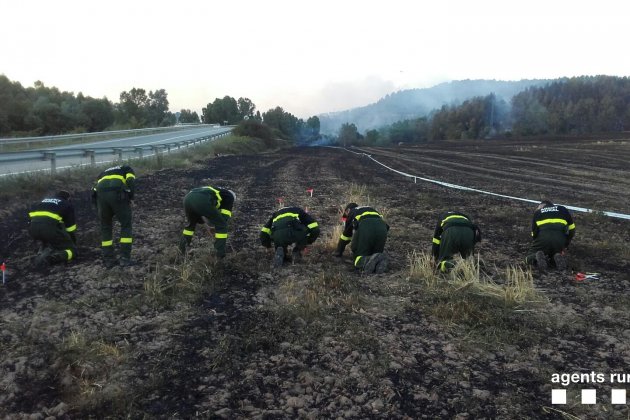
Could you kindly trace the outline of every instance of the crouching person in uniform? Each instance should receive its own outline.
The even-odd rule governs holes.
[[[196,225],[205,223],[212,224],[215,230],[215,237],[214,246],[217,258],[224,258],[226,254],[226,244],[228,236],[228,222],[232,215],[232,211],[236,197],[234,192],[226,188],[206,186],[192,189],[184,198],[184,208],[188,224],[184,229],[179,244],[179,248],[180,252],[185,253],[188,246],[190,246]]]
[[[294,244],[292,251],[292,258],[293,262],[299,262],[302,256],[302,252],[307,245],[311,244],[318,238],[320,231],[319,225],[312,216],[299,207],[285,207],[273,213],[273,214],[261,229],[260,238],[262,245],[269,248],[273,245],[276,250],[273,263],[274,267],[281,267],[286,259],[289,259],[287,246]]]
[[[29,233],[32,238],[41,242],[40,250],[33,262],[36,268],[43,268],[50,264],[56,264],[73,260],[76,256],[76,225],[74,208],[68,191],[59,191],[54,196],[45,198],[40,202],[34,205],[29,213]]]
[[[532,265],[536,265],[539,270],[545,271],[551,262],[559,270],[567,270],[567,261],[564,254],[572,239],[575,234],[575,224],[570,213],[566,207],[559,205],[554,205],[551,201],[543,200],[538,206],[533,216],[532,225],[532,234],[533,242],[526,258],[526,262]]]
[[[366,206],[359,206],[355,203],[349,203],[345,208],[343,216],[345,220],[344,230],[338,242],[337,249],[334,255],[341,258],[347,244],[351,242],[351,249],[353,253],[354,261],[354,267],[368,274],[373,273],[380,274],[385,272],[388,268],[389,261],[387,257],[384,253],[384,248],[387,238],[389,227],[385,222],[381,214],[377,212],[374,208]]]
[[[453,256],[458,253],[464,258],[468,258],[472,254],[475,244],[481,241],[481,231],[471,220],[467,215],[457,212],[447,212],[440,215],[437,223],[432,241],[432,253],[438,268],[441,272],[446,273],[455,267]]]
[[[131,166],[124,165],[108,168],[99,175],[93,190],[92,200],[97,205],[101,234],[101,241],[103,263],[108,269],[116,265],[116,260],[113,243],[113,217],[115,216],[120,224],[120,256],[119,263],[122,267],[133,265],[131,258],[132,242],[132,210],[131,203],[134,198],[135,190],[135,174]]]

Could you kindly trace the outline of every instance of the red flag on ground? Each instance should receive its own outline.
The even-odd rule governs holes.
[[[309,192],[311,197],[313,196],[313,193],[314,189],[312,188],[310,188],[305,191]]]

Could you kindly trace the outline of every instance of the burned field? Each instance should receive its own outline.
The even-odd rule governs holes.
[[[413,181],[387,170],[363,156],[331,148],[297,148],[269,154],[215,158],[187,170],[164,170],[139,177],[134,219],[134,267],[107,270],[100,264],[95,210],[89,205],[89,186],[75,194],[80,255],[76,263],[38,274],[28,264],[35,247],[26,234],[24,215],[27,202],[14,204],[0,224],[6,242],[0,250],[7,259],[8,283],[0,289],[0,415],[10,417],[87,417],[228,418],[329,418],[628,418],[628,406],[610,404],[611,383],[559,385],[551,383],[553,373],[627,373],[630,360],[630,221],[573,212],[578,231],[568,255],[571,271],[600,272],[600,279],[575,282],[572,273],[532,273],[536,298],[520,300],[477,292],[468,286],[448,289],[448,279],[430,285],[410,269],[415,258],[428,252],[438,213],[445,210],[466,211],[483,230],[484,240],[477,246],[480,275],[500,288],[509,283],[508,271],[522,263],[530,241],[530,218],[535,205]],[[630,142],[564,141],[556,143],[469,143],[365,150],[377,160],[403,172],[500,193],[533,199],[548,198],[560,203],[627,213],[630,200]],[[391,226],[386,251],[392,259],[388,274],[364,277],[353,272],[347,250],[344,262],[330,256],[343,205],[350,199],[377,207]],[[208,184],[228,186],[237,193],[226,258],[218,263],[212,257],[212,236],[201,226],[194,237],[192,254],[184,261],[175,250],[184,222],[182,198],[191,187]],[[311,248],[302,263],[271,270],[271,251],[259,246],[259,229],[279,203],[307,207],[322,227],[322,236]],[[581,388],[597,388],[598,404],[582,405],[579,400]],[[551,388],[567,388],[567,405],[551,405]]]

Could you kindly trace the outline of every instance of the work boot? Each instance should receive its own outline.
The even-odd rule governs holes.
[[[299,263],[302,261],[302,257],[301,250],[297,248],[293,248],[292,253],[292,257],[293,263]]]
[[[282,266],[284,261],[285,253],[283,248],[281,247],[277,247],[276,250],[273,262],[273,267],[278,268]]]
[[[382,261],[383,254],[379,253],[374,253],[376,254],[371,255],[365,265],[363,269],[363,272],[369,274],[374,273],[376,267],[378,263]]]
[[[536,265],[539,270],[543,272],[547,270],[548,267],[547,258],[543,251],[537,251],[535,255]]]
[[[384,254],[380,254],[381,258],[379,262],[377,262],[374,272],[377,274],[382,274],[386,272],[388,268],[388,257]]]
[[[567,260],[565,256],[560,253],[555,253],[553,259],[557,269],[561,271],[566,271],[567,269]]]
[[[106,269],[110,269],[116,266],[118,262],[117,261],[114,257],[110,257],[106,258],[103,258],[102,260],[103,264]]]
[[[119,260],[119,265],[122,267],[128,267],[136,265],[136,262],[134,261],[130,258],[125,257],[121,257]]]

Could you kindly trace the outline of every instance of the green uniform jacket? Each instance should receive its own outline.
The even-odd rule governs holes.
[[[319,225],[312,216],[307,213],[302,209],[298,207],[285,207],[275,212],[274,212],[267,222],[265,223],[260,232],[260,239],[263,246],[267,247],[271,247],[272,243],[272,234],[279,226],[283,226],[289,223],[297,223],[303,225],[306,229],[306,240],[307,244],[311,244],[316,240],[319,235],[320,231]]]

